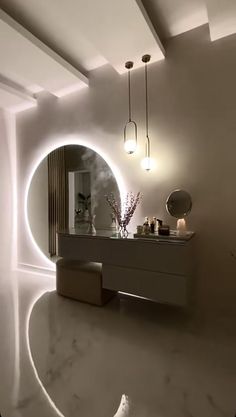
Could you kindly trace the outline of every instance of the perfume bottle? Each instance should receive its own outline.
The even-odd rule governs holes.
[[[147,217],[145,217],[145,220],[143,226],[143,232],[144,234],[148,234],[150,233],[149,218]]]
[[[159,235],[159,228],[161,228],[163,224],[163,221],[157,218],[156,221],[156,231]]]
[[[155,216],[153,217],[154,227],[154,233],[158,231],[157,227],[158,228],[157,218]]]
[[[153,218],[150,224],[150,231],[153,235],[155,232],[155,218]]]

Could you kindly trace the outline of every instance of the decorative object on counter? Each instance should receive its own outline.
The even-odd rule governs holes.
[[[192,201],[191,197],[188,192],[185,191],[180,189],[177,189],[170,193],[170,194],[167,199],[166,204],[166,208],[169,214],[174,217],[178,218],[178,219],[186,217],[190,212],[192,208]]]
[[[95,235],[96,233],[95,223],[95,219],[96,215],[91,215],[88,220],[88,226],[87,233],[90,234]]]
[[[177,233],[177,230],[171,230],[170,228],[169,233],[169,235],[166,235],[155,233],[154,234],[150,233],[146,235],[142,233],[140,234],[136,233],[132,236],[137,239],[138,239],[162,241],[169,242],[183,242],[191,240],[192,238],[195,234],[194,232],[187,231],[185,235],[181,236],[180,237]]]
[[[186,221],[185,219],[190,212],[191,212],[192,206],[192,200],[190,195],[187,191],[179,189],[177,189],[172,192],[168,197],[166,203],[166,209],[169,214],[174,217],[178,219],[177,222],[177,233],[180,237],[181,236],[185,235],[187,232]]]
[[[137,228],[137,234],[142,234],[143,232],[143,225],[138,225]]]
[[[184,218],[180,219],[178,219],[177,222],[177,235],[180,236],[184,236],[186,233],[186,222]]]
[[[168,236],[170,235],[170,229],[169,225],[164,225],[164,224],[160,226],[159,227],[158,231],[159,235],[163,235]]]
[[[113,213],[114,213],[116,219],[119,226],[119,230],[121,237],[127,237],[128,235],[127,226],[129,223],[134,213],[137,206],[140,202],[142,197],[140,192],[138,192],[135,196],[135,194],[131,192],[127,193],[127,194],[123,204],[122,205],[120,200],[116,200],[113,193],[110,194],[105,196],[107,202],[111,208]]]
[[[157,230],[157,219],[154,215],[152,222],[153,220],[154,228],[154,232],[153,232],[154,234]]]
[[[137,226],[137,234],[145,234],[143,235],[152,234],[158,234],[159,227],[162,226],[162,220],[158,219],[155,217],[152,218],[152,220],[147,216],[146,215],[143,226]]]
[[[136,151],[137,145],[137,126],[136,122],[132,120],[131,109],[131,92],[130,71],[133,67],[133,61],[130,61],[126,62],[125,67],[128,71],[128,121],[125,126],[124,129],[124,146],[125,150],[128,154],[132,154]]]
[[[143,226],[143,233],[145,234],[149,234],[150,232],[149,218],[147,217],[145,217],[145,220]]]
[[[111,230],[116,231],[117,229],[117,223],[116,218],[113,212],[111,214],[111,220],[112,220],[110,228]]]
[[[151,147],[149,135],[149,126],[148,101],[148,78],[147,65],[151,58],[151,56],[147,54],[142,57],[142,61],[145,65],[145,101],[146,121],[146,135],[145,152],[145,156],[141,162],[141,165],[144,170],[149,171],[151,170],[153,166],[153,162],[151,158]]]
[[[154,234],[155,232],[156,224],[156,220],[154,216],[150,224],[150,232]]]
[[[163,221],[159,219],[156,219],[156,232],[158,233],[159,232],[159,228],[163,225]]]

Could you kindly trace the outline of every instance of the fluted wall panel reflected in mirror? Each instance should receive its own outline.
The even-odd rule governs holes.
[[[56,253],[56,234],[57,230],[65,229],[68,225],[67,218],[67,195],[66,191],[67,187],[66,162],[66,154],[65,147],[61,147],[50,153],[47,158],[48,172],[48,247],[49,255],[53,257]]]
[[[112,192],[118,197],[119,192],[116,180],[110,168],[100,155],[89,148],[77,145],[67,145],[57,149],[49,154],[40,164],[35,172],[30,186],[27,203],[29,223],[34,238],[37,244],[44,254],[52,259],[56,257],[56,235],[57,231],[74,228],[77,233],[87,233],[92,216],[95,220],[95,226],[97,230],[105,229],[109,230],[112,223],[112,217],[104,196]]]

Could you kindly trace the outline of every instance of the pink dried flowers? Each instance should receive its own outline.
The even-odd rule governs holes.
[[[140,202],[142,197],[141,192],[138,192],[136,195],[132,192],[128,192],[124,200],[123,204],[122,205],[120,199],[117,201],[115,198],[113,193],[110,194],[105,196],[107,202],[111,208],[114,215],[115,215],[118,224],[119,224],[121,231],[123,228],[126,232],[126,228],[130,221],[137,207]]]

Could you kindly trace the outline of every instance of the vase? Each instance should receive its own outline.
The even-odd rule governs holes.
[[[119,227],[119,231],[120,237],[125,238],[127,238],[129,233],[127,229],[127,225],[125,224],[121,224]]]
[[[95,235],[96,233],[95,223],[95,219],[96,215],[92,215],[90,218],[88,227],[87,232],[89,234]]]

